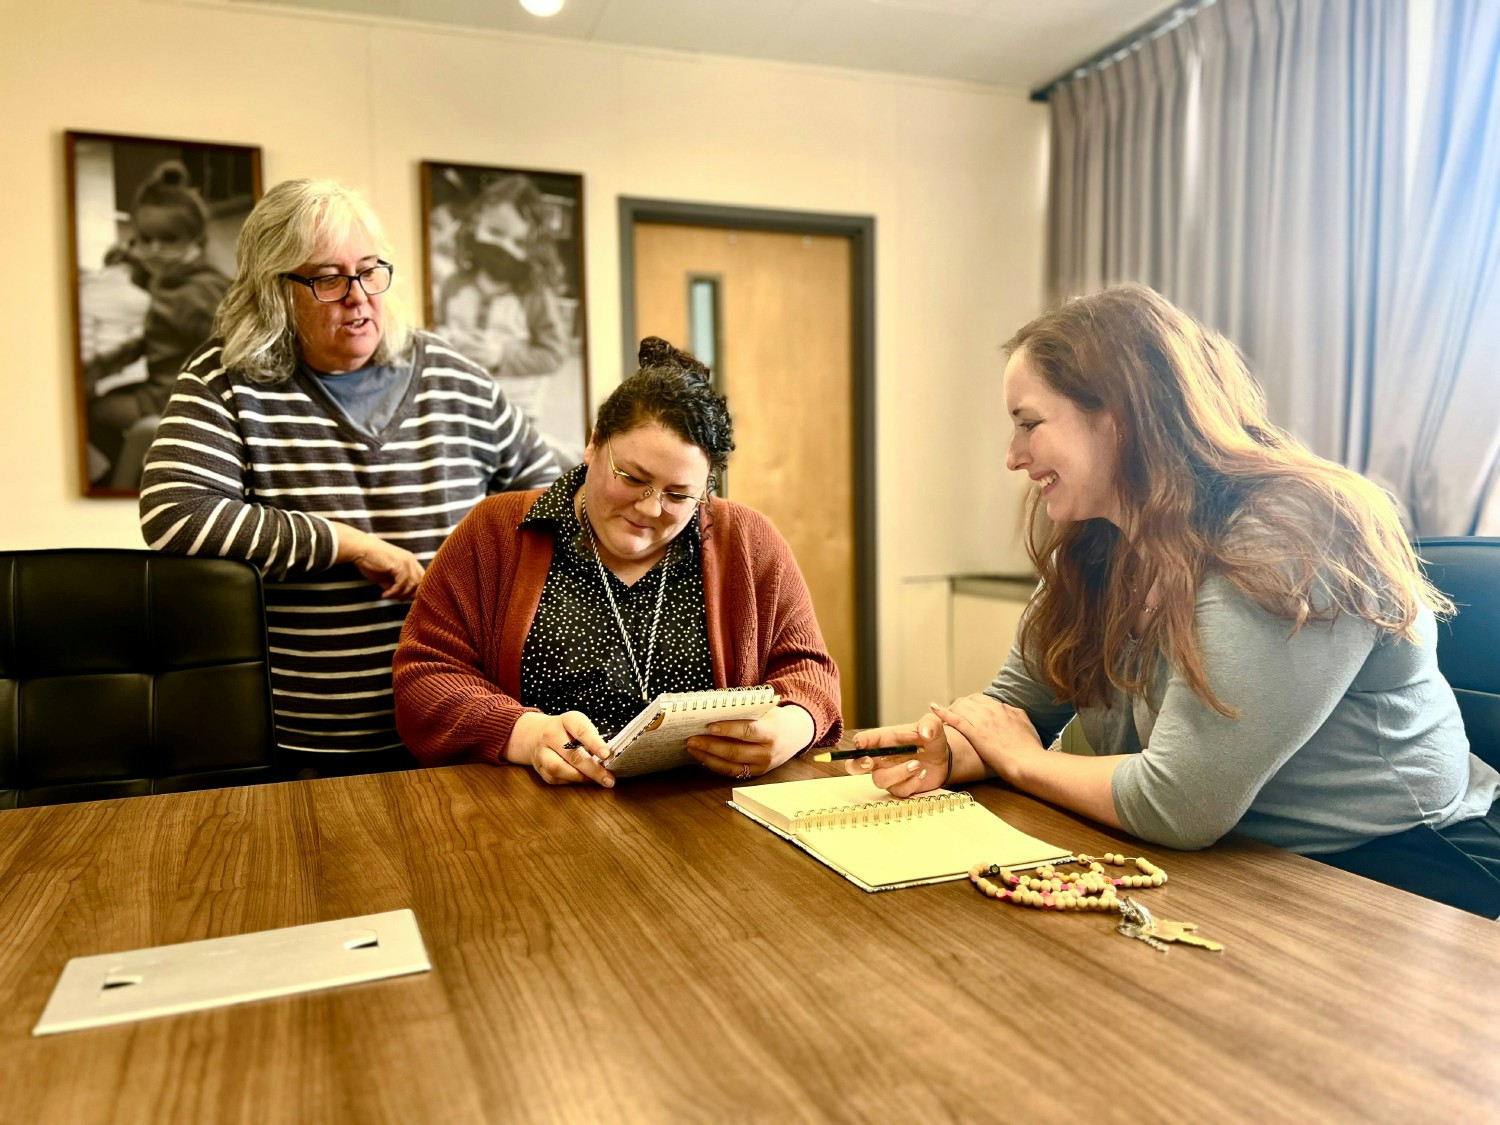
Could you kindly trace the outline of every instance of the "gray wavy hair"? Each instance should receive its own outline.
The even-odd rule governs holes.
[[[364,232],[374,243],[375,252],[389,261],[391,249],[377,216],[362,194],[333,180],[299,179],[284,181],[267,192],[247,218],[237,239],[237,276],[219,306],[214,321],[214,335],[223,340],[223,365],[260,384],[280,383],[290,377],[298,357],[291,284],[280,275],[295,271],[323,249],[342,247],[353,233]],[[381,341],[372,359],[377,363],[398,363],[408,353],[413,327],[408,307],[395,286],[382,295]]]

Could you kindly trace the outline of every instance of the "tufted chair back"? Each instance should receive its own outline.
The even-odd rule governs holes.
[[[1500,538],[1468,537],[1423,538],[1414,544],[1431,582],[1457,604],[1458,613],[1451,621],[1439,624],[1437,654],[1440,669],[1457,694],[1472,752],[1495,767],[1500,769]]]
[[[177,557],[142,550],[62,549],[0,553],[0,808],[37,805],[225,786],[276,779],[277,755],[272,718],[265,620],[260,575],[254,567],[236,560]]]

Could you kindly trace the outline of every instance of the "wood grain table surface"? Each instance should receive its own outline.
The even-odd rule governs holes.
[[[1106,915],[1042,913],[989,901],[964,882],[869,894],[728,807],[729,784],[687,771],[634,780],[614,789],[548,789],[522,769],[469,766],[0,812],[0,1120],[8,1122],[846,1120],[1149,1121],[1480,1120],[1500,1117],[1500,930],[1494,924],[1244,840],[1192,855],[1146,850],[1171,876],[1141,899],[1163,916],[1197,921],[1227,952],[1178,948],[1165,955],[1117,935]],[[413,908],[434,966],[431,973],[110,1028],[34,1039],[30,1032],[68,958],[400,909]],[[1021,828],[1075,851],[1140,850],[1076,818],[991,783],[972,789],[982,802]],[[813,776],[823,768],[795,760],[767,780]]]

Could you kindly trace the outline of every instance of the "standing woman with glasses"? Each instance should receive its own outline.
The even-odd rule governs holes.
[[[332,181],[295,180],[276,185],[257,205],[238,236],[238,275],[214,317],[214,337],[191,357],[177,381],[146,462],[140,498],[142,532],[150,548],[181,554],[243,558],[264,574],[278,740],[293,765],[319,773],[357,772],[415,764],[395,731],[390,662],[410,601],[443,540],[486,493],[543,486],[558,476],[550,451],[483,370],[430,334],[414,331],[392,286],[394,269],[379,221],[362,196]]]
[[[711,771],[739,780],[767,772],[810,745],[835,742],[840,732],[838,673],[820,633],[806,586],[787,545],[765,516],[712,494],[713,473],[722,470],[734,445],[727,405],[711,388],[707,367],[654,336],[641,342],[640,368],[604,401],[582,464],[543,492],[495,497],[479,505],[438,553],[413,607],[395,657],[397,724],[407,744],[424,763],[508,762],[533,768],[547,783],[615,782],[599,762],[605,742],[658,694],[769,683],[782,703],[760,720],[711,723],[711,734],[689,740],[691,753]]]

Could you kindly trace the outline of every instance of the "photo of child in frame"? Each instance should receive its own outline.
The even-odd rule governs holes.
[[[210,335],[214,313],[234,274],[234,245],[241,224],[260,194],[258,148],[69,132],[67,136],[77,309],[77,379],[82,436],[81,465],[85,496],[130,496],[138,490],[143,458],[184,361]]]
[[[565,468],[581,461],[587,423],[585,347],[583,338],[581,228],[581,176],[425,162],[422,167],[428,277],[425,298],[428,325],[457,350],[485,368],[504,391],[511,404],[531,417]]]

